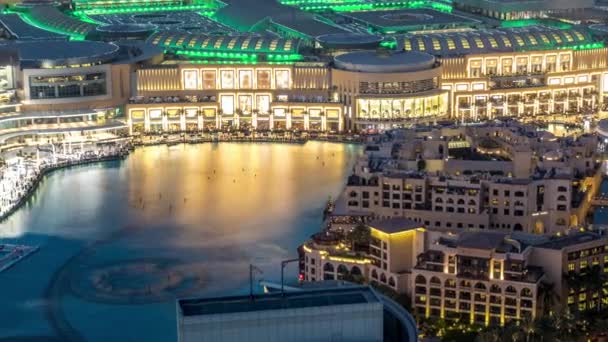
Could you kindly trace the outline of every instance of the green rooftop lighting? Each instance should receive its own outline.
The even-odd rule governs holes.
[[[215,12],[215,8],[205,4],[195,4],[191,5],[179,5],[135,6],[121,6],[102,8],[95,8],[75,11],[74,14],[79,15],[83,14],[88,15],[118,14],[140,13],[147,12],[156,12],[179,11],[196,11],[203,10],[199,13],[206,16],[212,16]]]

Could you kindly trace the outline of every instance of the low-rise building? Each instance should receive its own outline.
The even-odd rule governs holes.
[[[315,290],[305,290],[274,294],[200,299],[183,299],[177,301],[177,318],[178,342],[203,341],[221,342],[226,341],[294,341],[298,342],[317,341],[392,341],[417,342],[417,333],[414,320],[408,312],[390,299],[365,286],[345,286]]]
[[[532,319],[536,317],[538,292],[544,273],[541,267],[531,266],[530,261],[532,247],[523,241],[504,233],[490,232],[471,232],[452,237],[442,237],[431,243],[426,251],[418,256],[418,263],[412,270],[412,305],[417,313],[425,317],[433,317],[456,320],[483,325],[502,325],[509,320]]]
[[[553,233],[584,224],[593,198],[598,191],[601,180],[600,166],[596,160],[597,136],[585,135],[574,138],[558,138],[547,132],[539,132],[536,127],[508,123],[477,127],[449,128],[421,131],[410,130],[395,134],[392,140],[366,147],[366,154],[355,164],[354,171],[336,205],[336,215],[368,215],[376,218],[405,217],[429,228],[450,229],[458,228],[499,229],[531,232],[539,234]]]

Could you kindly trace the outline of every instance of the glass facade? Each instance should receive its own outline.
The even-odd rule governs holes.
[[[399,119],[423,117],[425,116],[446,114],[447,110],[447,94],[441,94],[432,96],[411,98],[395,99],[388,98],[384,99],[367,99],[363,98],[357,100],[357,118],[364,119]]]
[[[63,98],[107,95],[106,73],[100,72],[98,73],[93,73],[74,75],[32,76],[29,77],[30,91],[30,99],[36,99]]]

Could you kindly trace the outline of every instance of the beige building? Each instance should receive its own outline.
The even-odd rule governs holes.
[[[411,219],[428,228],[449,229],[477,228],[532,232],[537,234],[554,233],[584,224],[592,200],[599,188],[602,173],[596,159],[597,138],[593,136],[559,139],[547,132],[538,132],[535,127],[515,124],[501,124],[467,128],[453,128],[425,131],[405,130],[390,141],[368,146],[366,155],[358,161],[343,193],[336,203],[336,215],[370,216],[377,218],[403,217]]]
[[[532,264],[540,266],[544,269],[547,280],[552,286],[558,298],[558,304],[562,307],[566,306],[573,312],[591,310],[597,310],[599,305],[605,309],[608,305],[608,281],[604,281],[608,274],[608,237],[604,231],[593,231],[569,235],[556,238],[535,247],[532,254]]]
[[[543,268],[530,265],[532,247],[504,233],[488,232],[462,233],[453,237],[441,237],[429,244],[429,248],[418,256],[418,262],[412,271],[412,305],[417,313],[425,317],[434,317],[452,320],[460,319],[466,322],[482,325],[502,325],[509,320],[532,319],[536,317],[537,301],[540,283],[544,276]]]
[[[183,64],[140,69],[137,73],[137,97],[133,98],[126,107],[132,132],[189,131],[196,131],[204,129],[219,129],[228,127],[285,130],[342,131],[344,126],[343,109],[341,104],[331,95],[329,83],[329,72],[323,63],[298,63],[291,65],[215,65],[204,66]]]
[[[353,276],[360,276],[371,282],[376,282],[400,292],[408,292],[408,286],[410,279],[410,271],[416,262],[416,256],[423,251],[424,243],[424,230],[418,223],[405,219],[390,219],[370,222],[367,226],[371,233],[371,239],[368,250],[360,251],[341,242],[340,235],[329,231],[316,234],[306,243],[301,247],[304,254],[304,280],[309,281],[343,279]]]

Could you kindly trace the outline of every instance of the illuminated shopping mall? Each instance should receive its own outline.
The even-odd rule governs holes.
[[[33,138],[41,134],[61,135],[74,130],[93,135],[101,131],[132,135],[228,130],[283,130],[341,133],[379,130],[438,122],[476,123],[509,116],[524,121],[558,122],[565,125],[597,122],[608,105],[608,56],[604,41],[608,35],[608,13],[586,1],[535,1],[536,7],[525,7],[527,2],[497,1],[501,5],[489,10],[488,1],[450,0],[379,1],[338,0],[326,1],[304,0],[225,1],[201,0],[114,1],[110,0],[28,1],[5,6],[0,17],[2,48],[0,142]]]

